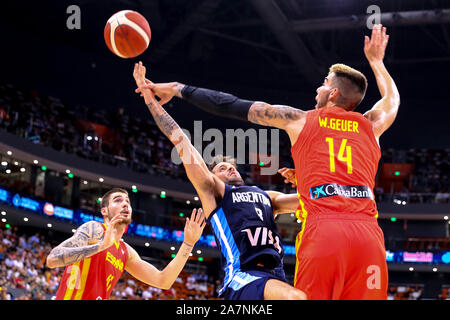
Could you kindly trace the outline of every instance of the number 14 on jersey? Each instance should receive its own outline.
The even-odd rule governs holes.
[[[338,160],[347,163],[347,171],[348,175],[353,173],[352,160],[351,146],[347,146],[347,139],[342,139],[338,154]],[[330,172],[335,172],[335,164],[334,139],[329,137],[326,137],[326,142],[328,142],[329,146],[330,168]],[[346,154],[344,157],[344,153]]]

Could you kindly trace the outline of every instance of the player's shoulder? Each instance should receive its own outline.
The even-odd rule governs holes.
[[[100,240],[103,236],[105,228],[104,228],[103,224],[97,221],[92,220],[87,222],[83,224],[78,228],[76,232],[78,233],[82,233],[92,240]]]

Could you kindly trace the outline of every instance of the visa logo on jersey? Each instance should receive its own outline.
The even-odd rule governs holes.
[[[373,200],[374,198],[371,189],[367,186],[357,186],[341,185],[334,183],[329,183],[310,188],[310,193],[311,199],[315,199],[314,200],[332,196],[342,196],[348,198],[366,199],[367,198]]]
[[[240,232],[246,232],[249,241],[252,246],[257,246],[262,245],[260,246],[269,245],[273,245],[277,251],[281,254],[282,250],[279,237],[277,236],[274,237],[272,231],[270,230],[266,227],[256,227],[253,231],[249,228],[243,230]]]

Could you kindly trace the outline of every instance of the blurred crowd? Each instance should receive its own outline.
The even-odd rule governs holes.
[[[423,291],[423,285],[401,284],[391,284],[388,288],[388,300],[417,300],[421,299]]]
[[[51,147],[56,150],[76,155],[83,158],[101,162],[119,167],[126,167],[136,171],[153,175],[170,176],[175,179],[187,179],[183,166],[174,164],[171,160],[172,144],[160,131],[151,117],[146,117],[145,120],[128,115],[122,107],[115,113],[97,109],[92,110],[84,106],[70,106],[57,98],[40,94],[35,91],[22,90],[8,84],[0,86],[0,127],[11,133],[21,136],[31,141]],[[413,163],[413,172],[405,182],[402,192],[408,198],[406,202],[429,202],[450,203],[450,149],[441,150],[421,149],[402,150],[382,149],[382,163]],[[268,178],[258,175],[258,165],[243,165],[238,168],[246,183],[267,186],[280,191],[291,191],[290,187],[286,186],[279,175]],[[289,142],[280,137],[280,167],[292,165]],[[381,196],[392,191],[376,187],[377,200],[391,200]],[[171,109],[171,102],[166,107]]]
[[[49,269],[45,265],[45,260],[52,247],[43,235],[36,233],[32,235],[28,235],[20,231],[18,227],[6,228],[0,226],[0,300],[52,300],[56,294],[64,268]],[[212,277],[208,277],[205,272],[189,272],[184,269],[172,287],[167,290],[163,290],[149,286],[135,279],[125,272],[111,294],[111,299],[116,300],[171,300],[175,299],[196,300],[217,299],[217,291],[220,281],[215,281]],[[165,262],[160,261],[160,265],[154,265],[161,270]]]
[[[0,300],[47,300],[55,293],[59,284],[59,276],[60,270],[56,269],[51,270],[45,267],[45,260],[48,254],[52,250],[50,244],[45,241],[45,238],[37,233],[31,236],[19,233],[17,226],[9,229],[0,228]]]

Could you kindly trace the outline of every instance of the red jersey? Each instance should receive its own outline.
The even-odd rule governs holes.
[[[346,111],[338,107],[325,107],[307,112],[306,123],[297,140],[291,149],[292,157],[294,161],[300,205],[298,212],[304,217],[324,213],[361,213],[376,217],[378,214],[374,197],[373,191],[378,164],[381,154],[379,146],[374,135],[371,122],[359,113]]]
[[[56,300],[102,300],[109,299],[112,290],[123,273],[125,268],[128,257],[128,251],[125,244],[122,240],[114,243],[111,247],[83,260],[67,266],[66,267],[56,295]],[[106,226],[102,224],[103,227],[106,231]]]

